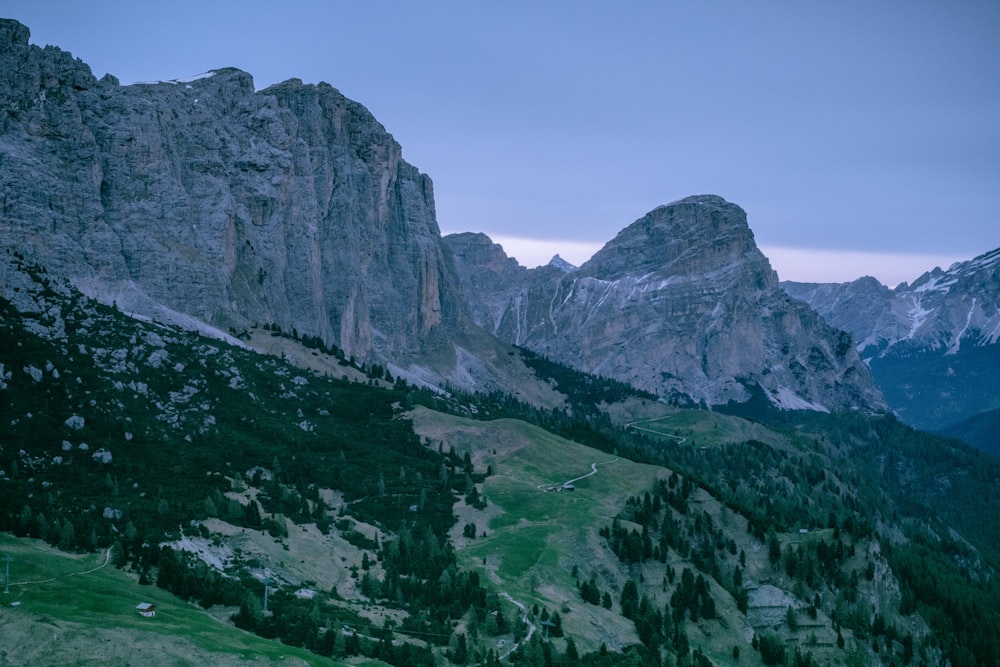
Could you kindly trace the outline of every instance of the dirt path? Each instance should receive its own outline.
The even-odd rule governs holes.
[[[544,491],[549,491],[567,488],[567,486],[578,481],[596,475],[598,466],[604,466],[619,461],[619,457],[612,460],[601,463],[591,463],[591,472],[581,476],[566,481],[560,484],[555,484],[545,483],[538,485],[537,489]]]
[[[71,573],[43,580],[15,582],[9,582],[9,586],[21,586],[48,583],[56,580],[62,577],[70,577],[90,573],[106,567],[110,561],[110,547],[106,551],[105,560],[101,565],[84,571]]]
[[[501,592],[502,596],[520,609],[522,613],[522,620],[528,625],[528,631],[525,636],[520,642],[516,642],[504,653],[497,658],[501,661],[505,659],[515,651],[523,643],[529,643],[537,627],[530,621],[530,617],[524,604],[514,599],[506,592]]]
[[[670,418],[670,416],[656,418],[643,420],[632,422],[625,424],[625,428],[633,428],[637,430],[668,438],[675,440],[679,444],[686,442],[686,438],[668,434],[638,426],[640,424],[651,423],[665,420]]]

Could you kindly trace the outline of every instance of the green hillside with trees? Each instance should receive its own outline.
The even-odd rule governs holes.
[[[523,351],[525,362],[566,397],[563,410],[541,409],[500,394],[465,395],[409,386],[380,367],[351,360],[307,333],[266,330],[344,373],[318,373],[240,346],[237,331],[230,343],[134,318],[90,300],[15,257],[22,282],[0,301],[0,524],[5,552],[18,554],[11,580],[25,582],[28,545],[43,542],[84,564],[107,558],[100,585],[120,588],[123,602],[146,590],[161,604],[188,610],[185,623],[218,624],[233,655],[265,655],[257,639],[301,648],[323,660],[369,660],[389,664],[659,665],[786,664],[995,665],[1000,657],[1000,597],[996,582],[1000,534],[990,518],[1000,509],[1000,463],[956,441],[910,429],[889,417],[852,414],[781,413],[747,418],[668,405],[613,381],[587,376]],[[24,605],[6,614],[42,614],[58,623],[107,624],[107,610],[59,604],[66,591],[24,586]]]

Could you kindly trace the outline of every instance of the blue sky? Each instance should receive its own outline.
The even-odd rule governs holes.
[[[761,2],[391,2],[379,1],[189,2],[4,0],[0,14],[29,25],[35,45],[56,44],[88,63],[97,76],[110,72],[126,83],[184,77],[230,65],[251,72],[259,89],[292,77],[311,83],[326,81],[369,108],[402,145],[404,157],[433,178],[441,231],[484,231],[530,267],[557,253],[578,264],[624,227],[654,207],[693,194],[716,193],[746,209],[758,243],[783,279],[828,281],[872,275],[891,285],[1000,245],[1000,1]]]

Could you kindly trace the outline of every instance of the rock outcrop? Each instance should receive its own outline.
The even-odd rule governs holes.
[[[454,255],[461,282],[468,297],[468,306],[476,322],[503,340],[518,345],[525,345],[529,327],[546,317],[546,295],[552,292],[571,266],[560,261],[554,261],[545,266],[528,269],[518,263],[516,259],[507,256],[502,247],[482,233],[462,233],[445,236],[444,241]]]
[[[84,63],[57,48],[30,46],[28,29],[15,21],[0,21],[0,232],[8,247],[75,283],[82,291],[133,313],[207,329],[240,331],[255,323],[269,323],[337,345],[350,355],[389,367],[394,375],[439,386],[528,392],[531,401],[551,405],[558,400],[549,387],[523,389],[532,376],[501,340],[523,345],[578,368],[624,380],[662,395],[683,394],[709,404],[746,401],[759,386],[778,406],[823,409],[880,406],[880,399],[849,341],[777,289],[776,277],[755,246],[742,210],[715,197],[694,197],[654,211],[626,229],[579,270],[559,260],[528,272],[483,237],[471,236],[442,241],[436,221],[431,180],[402,159],[402,149],[368,111],[327,84],[307,85],[295,79],[256,92],[250,74],[227,67],[187,80],[122,86],[110,75],[98,80]]]
[[[885,404],[847,334],[829,327],[813,310],[787,296],[778,286],[778,277],[758,249],[741,208],[715,196],[694,196],[656,209],[623,230],[580,268],[566,273],[553,266],[530,270],[515,268],[498,247],[480,235],[447,236],[462,282],[468,287],[478,323],[504,339],[580,369],[623,381],[665,397],[681,395],[709,405],[748,402],[759,390],[776,406],[789,409],[883,409]]]
[[[1000,390],[994,373],[1000,362],[1000,248],[967,261],[959,262],[944,270],[937,268],[923,274],[911,284],[904,283],[891,290],[870,276],[840,284],[782,283],[783,290],[813,307],[832,325],[851,333],[863,358],[868,363],[891,408],[906,422],[923,429],[937,430],[989,411],[1000,409]]]
[[[28,45],[29,29],[13,20],[0,20],[0,182],[0,231],[5,243],[54,272],[68,277],[86,293],[133,312],[179,322],[189,317],[226,331],[264,322],[320,337],[359,359],[376,360],[416,379],[472,388],[491,383],[500,373],[489,359],[508,356],[467,317],[454,269],[440,241],[431,179],[403,160],[400,146],[365,108],[326,84],[308,85],[293,79],[258,92],[249,73],[223,68],[189,80],[122,86],[110,75],[98,81],[85,64],[58,48]]]

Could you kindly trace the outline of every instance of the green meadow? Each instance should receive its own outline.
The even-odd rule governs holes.
[[[139,585],[133,576],[106,564],[106,553],[74,554],[62,553],[37,540],[16,538],[0,533],[0,555],[11,558],[9,593],[2,596],[1,619],[5,648],[0,655],[0,664],[29,664],[34,654],[47,661],[59,659],[62,664],[125,664],[134,659],[151,659],[153,664],[181,665],[246,663],[304,665],[343,665],[306,651],[252,635],[229,625],[222,613],[216,614],[184,602],[156,586]],[[156,617],[148,618],[139,615],[135,607],[143,601],[156,605]]]

